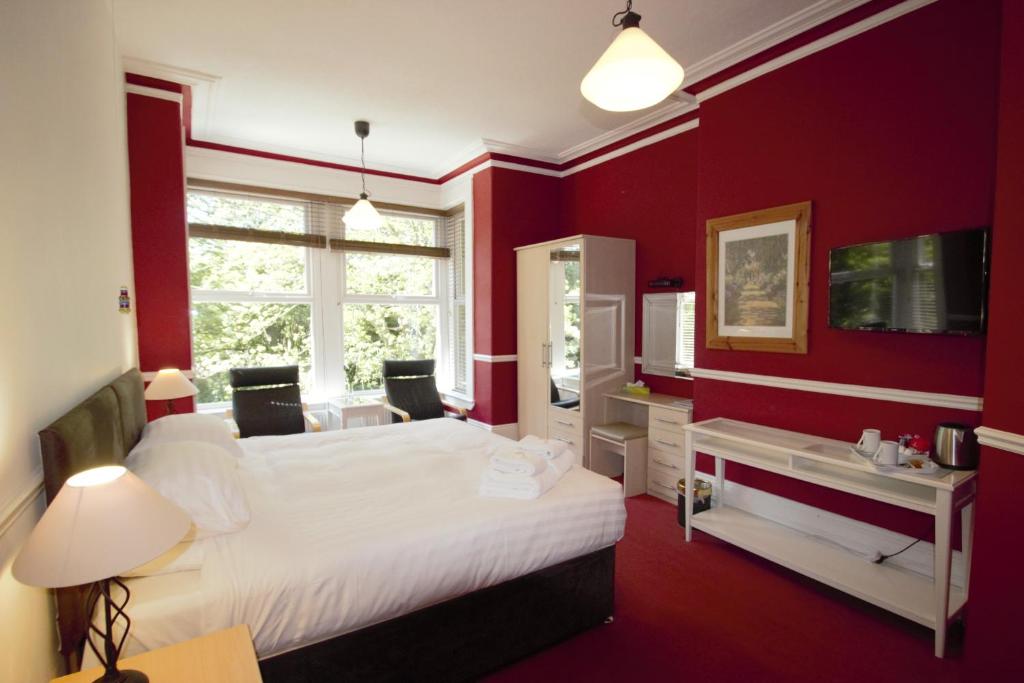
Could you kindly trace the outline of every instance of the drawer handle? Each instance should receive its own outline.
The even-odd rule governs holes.
[[[563,425],[563,426],[572,427],[574,423],[555,419],[556,424]]]
[[[667,489],[675,491],[676,487],[656,481],[652,481],[652,483],[656,486]]]
[[[677,426],[679,426],[679,423],[673,420],[668,419],[664,418],[656,417],[654,421]]]
[[[575,442],[569,439],[564,438],[562,437],[554,436],[553,439],[567,444],[574,445],[575,445]]]
[[[673,464],[662,460],[656,457],[653,457],[653,461],[658,464],[669,468],[675,470],[679,468]]]
[[[673,447],[679,447],[679,444],[673,442],[669,442],[661,439],[656,439],[655,442],[661,445]]]

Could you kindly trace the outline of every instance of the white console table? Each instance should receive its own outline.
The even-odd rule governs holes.
[[[970,573],[974,497],[976,490],[975,471],[941,471],[933,475],[879,473],[867,467],[861,458],[850,452],[850,443],[721,418],[685,425],[685,465],[688,482],[694,479],[697,452],[715,457],[718,498],[711,509],[694,516],[691,503],[686,506],[686,541],[690,542],[693,527],[838,589],[935,630],[935,656],[944,657],[947,627],[965,607]],[[725,463],[729,461],[932,515],[935,521],[934,579],[888,564],[875,564],[865,558],[769,520],[729,506],[724,496]],[[950,586],[952,519],[955,512],[961,513],[965,587]]]

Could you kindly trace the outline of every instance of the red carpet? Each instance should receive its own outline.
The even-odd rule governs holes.
[[[711,683],[758,681],[859,682],[970,681],[969,673],[960,661],[956,636],[947,660],[932,657],[932,631],[826,587],[696,531],[693,544],[685,545],[674,507],[647,495],[627,499],[628,518],[625,537],[617,547],[615,623],[598,627],[492,675],[487,681],[704,681]]]

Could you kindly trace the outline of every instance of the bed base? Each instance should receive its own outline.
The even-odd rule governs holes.
[[[380,682],[403,681],[470,681],[604,622],[613,612],[615,547],[610,547],[367,628],[260,661],[260,669],[265,683],[341,681]]]

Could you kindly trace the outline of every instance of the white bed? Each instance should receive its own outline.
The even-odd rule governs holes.
[[[243,622],[251,627],[258,656],[265,658],[361,628],[612,545],[622,537],[626,516],[620,484],[576,466],[548,493],[534,501],[482,498],[477,493],[480,476],[494,447],[507,440],[453,419],[330,432],[242,439],[241,476],[252,519],[243,531],[207,539],[203,569],[130,580],[132,625],[126,650],[129,654],[170,644]]]

